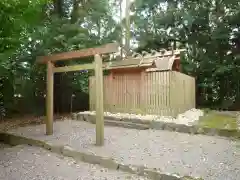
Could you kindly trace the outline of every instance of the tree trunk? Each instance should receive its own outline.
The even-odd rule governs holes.
[[[130,30],[130,24],[131,26],[130,21],[130,0],[126,0],[126,8],[125,12],[126,12],[125,18],[126,22],[126,33],[125,42],[125,46],[126,54],[129,55],[130,51],[130,37],[131,39]]]
[[[53,0],[54,9],[53,13],[59,17],[63,17],[65,13],[64,12],[63,3],[64,5],[64,0]]]
[[[78,15],[79,5],[79,1],[77,0],[73,0],[73,9],[71,13],[71,23],[76,23],[78,20]]]

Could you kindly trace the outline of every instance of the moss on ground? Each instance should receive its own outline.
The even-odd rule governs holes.
[[[237,120],[236,117],[225,115],[217,114],[213,112],[208,112],[207,114],[200,118],[198,125],[202,126],[203,127],[213,128],[220,129],[226,129],[233,130],[238,128]]]

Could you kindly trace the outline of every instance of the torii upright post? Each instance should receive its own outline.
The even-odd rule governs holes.
[[[54,101],[53,96],[54,98],[54,77],[53,68],[54,66],[52,62],[50,61],[48,61],[47,64],[47,88],[46,105],[46,134],[48,135],[52,135],[53,133],[53,121]]]
[[[84,70],[85,69],[95,69],[96,95],[96,145],[102,146],[104,143],[104,113],[103,104],[104,106],[103,99],[103,66],[102,59],[100,55],[101,54],[113,53],[118,51],[119,47],[117,43],[111,43],[99,47],[86,49],[75,51],[56,54],[38,58],[37,63],[43,63],[47,64],[47,87],[46,110],[46,135],[53,135],[53,111],[54,103],[53,98],[54,90],[53,86],[54,82],[54,73],[55,73]],[[94,65],[93,63],[60,67],[55,67],[53,63],[62,60],[70,60],[76,58],[87,57],[90,56],[94,56]]]
[[[100,146],[104,144],[104,112],[103,105],[104,107],[103,98],[103,75],[102,64],[102,60],[101,56],[97,54],[94,58],[95,60],[95,81],[96,99],[96,144]]]

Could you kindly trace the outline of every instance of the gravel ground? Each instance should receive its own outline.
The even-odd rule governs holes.
[[[144,130],[128,129],[116,127],[105,127],[105,143],[104,147],[97,147],[94,145],[95,141],[95,125],[84,122],[83,121],[70,121],[55,122],[54,127],[54,136],[45,136],[45,126],[41,125],[28,127],[22,127],[16,130],[12,131],[18,134],[22,134],[29,137],[63,145],[67,145],[84,152],[92,153],[106,157],[112,157],[119,162],[124,164],[139,165],[144,165],[150,168],[157,168],[164,172],[173,173],[177,173],[181,175],[188,175],[196,177],[201,177],[207,180],[240,180],[240,150],[239,141],[232,141],[224,138],[199,135],[191,135],[183,133],[155,130]]]
[[[41,148],[20,145],[10,148],[0,149],[0,179],[3,180],[94,180],[104,180],[108,179],[111,180],[120,179],[124,180],[129,179],[145,179],[142,177],[134,176],[129,174],[117,171],[109,170],[98,166],[85,163],[75,162],[73,159],[65,157],[52,153]]]

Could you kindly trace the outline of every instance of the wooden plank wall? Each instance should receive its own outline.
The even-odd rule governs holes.
[[[111,74],[107,76],[104,76],[104,110],[107,111],[114,112],[118,112],[135,113],[139,111],[140,111],[141,107],[140,108],[141,103],[140,103],[141,81],[141,76],[137,73],[127,73],[123,74],[116,74],[118,75]],[[95,108],[95,96],[94,98],[95,90],[95,79],[93,76],[89,78],[89,84],[90,106],[90,110],[94,110]]]
[[[173,71],[171,72],[170,83],[170,90],[171,88],[170,95],[170,107],[172,107],[172,116],[176,116],[178,114],[188,110],[192,108],[195,108],[195,79],[192,77],[182,73]]]
[[[155,114],[167,116],[174,116],[187,110],[195,107],[195,79],[179,72],[169,71],[163,72],[152,72],[130,73],[123,73],[111,74],[107,76],[104,76],[104,111],[115,112],[145,114]],[[95,110],[95,88],[94,77],[90,77],[89,80],[90,108],[90,110]]]
[[[169,104],[170,99],[169,94],[170,90],[169,81],[170,73],[172,72],[167,71],[165,72],[151,72],[145,73],[144,81],[142,82],[144,87],[144,92],[145,92],[143,97],[141,97],[145,99],[145,101],[141,103],[144,104],[145,108],[144,113],[149,114],[169,115],[169,113],[171,110]]]
[[[137,73],[126,73],[122,74],[112,74],[105,78],[107,82],[105,82],[105,107],[106,111],[117,112],[135,113],[141,109],[140,104],[141,79],[141,76]]]

